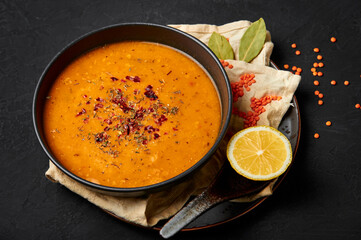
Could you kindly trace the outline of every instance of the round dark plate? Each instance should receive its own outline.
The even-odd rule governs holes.
[[[269,197],[264,197],[253,202],[247,203],[224,202],[212,208],[197,218],[180,231],[190,231],[208,228],[220,225],[233,220],[247,213],[256,207]],[[292,105],[285,114],[278,129],[288,138],[291,144],[293,153],[292,165],[298,148],[300,137],[301,127],[301,123],[299,107],[296,97],[293,95]],[[289,169],[284,174],[280,176],[274,186],[273,190],[275,190],[281,183],[287,174]],[[160,230],[168,220],[162,220],[150,229]],[[125,219],[119,217],[110,212],[106,211],[109,214],[121,220],[143,228],[144,226],[130,222]],[[280,69],[271,61],[270,66],[276,69]]]

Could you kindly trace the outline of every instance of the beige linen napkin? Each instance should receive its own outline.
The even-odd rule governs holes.
[[[168,190],[137,198],[128,198],[116,197],[98,193],[90,190],[67,176],[63,173],[54,165],[50,162],[49,170],[44,174],[51,180],[59,183],[96,205],[115,214],[116,215],[129,221],[145,226],[154,226],[159,220],[169,218],[177,212],[187,202],[191,195],[199,194],[213,179],[225,160],[225,151],[226,141],[223,141],[221,146],[210,160],[198,173],[188,180]],[[233,69],[226,68],[227,73],[231,82],[238,82],[241,75],[248,73],[254,73],[256,82],[251,87],[250,91],[245,91],[245,95],[233,104],[237,109],[246,112],[251,110],[250,105],[250,99],[254,97],[258,98],[269,95],[274,95],[283,97],[280,101],[273,101],[265,107],[266,111],[260,115],[257,125],[268,125],[277,128],[283,116],[289,107],[294,93],[299,83],[301,78],[288,72],[278,70],[268,67],[269,61],[273,46],[269,33],[267,33],[266,41],[263,49],[260,53],[251,63],[247,63],[236,60],[227,61],[234,66]],[[235,52],[236,59],[238,59],[238,49],[240,39],[251,23],[248,21],[239,21],[219,26],[198,24],[194,25],[171,25],[174,27],[191,34],[207,44],[210,37],[214,31],[223,35],[228,38]],[[235,200],[241,202],[246,202],[253,201],[261,197],[271,195],[274,181],[258,194]],[[232,133],[243,128],[243,119],[233,114],[230,129]]]

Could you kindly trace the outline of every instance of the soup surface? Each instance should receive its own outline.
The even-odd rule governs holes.
[[[151,185],[171,178],[185,171],[203,157],[215,142],[220,128],[221,114],[220,104],[217,92],[206,72],[195,62],[187,56],[167,46],[144,42],[122,42],[108,45],[93,50],[81,56],[68,66],[56,80],[49,93],[45,104],[44,125],[46,138],[56,158],[69,170],[81,178],[102,185],[116,187],[137,187]]]

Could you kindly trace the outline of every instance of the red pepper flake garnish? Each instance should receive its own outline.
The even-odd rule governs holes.
[[[83,98],[87,98],[87,95],[83,95]]]
[[[113,124],[112,123],[112,120],[108,119],[106,119],[103,121],[109,125]]]
[[[145,110],[141,107],[139,110],[137,110],[134,116],[134,119],[139,120],[143,120]]]
[[[95,101],[104,102],[104,99],[103,99],[99,97],[95,99],[97,100]]]
[[[102,133],[97,133],[95,136],[95,141],[98,142],[103,142],[103,141],[108,139],[110,137],[104,132],[100,132]]]
[[[154,133],[154,138],[155,140],[159,138],[161,136],[157,133]]]
[[[145,138],[142,142],[143,145],[147,145],[148,142]]]
[[[90,104],[91,103],[89,99],[86,103],[86,104]]]
[[[83,118],[83,122],[86,124],[89,122],[89,118],[88,117],[84,119]]]
[[[161,115],[160,118],[156,119],[155,121],[157,125],[161,126],[163,122],[164,122],[168,119],[164,116],[166,115]]]
[[[115,77],[110,77],[112,81],[118,81],[119,79]]]
[[[104,86],[102,84],[99,88],[100,90],[104,89]]]
[[[153,126],[149,125],[145,127],[144,126],[144,130],[148,132],[149,133],[153,132],[154,130]]]
[[[120,79],[122,80],[120,81],[125,83],[127,81],[123,79]]]
[[[122,109],[124,113],[126,113],[131,109],[127,104],[124,98],[122,97],[116,97],[111,100],[111,101],[117,105]]]
[[[133,76],[135,77],[131,76],[126,76],[125,78],[128,80],[130,80],[134,82],[140,82],[140,77],[138,76]]]
[[[137,122],[133,120],[128,119],[129,123],[123,126],[126,127],[127,133],[127,135],[131,134],[129,133],[132,132],[136,130],[140,130],[140,126],[139,126],[138,122]]]
[[[157,97],[155,93],[152,89],[153,89],[153,86],[149,85],[145,88],[145,90],[144,95],[151,100],[155,100],[158,99],[158,95]]]
[[[167,75],[171,74],[172,72],[172,70],[168,72]]]
[[[107,125],[104,129],[104,131],[109,131],[110,129]]]
[[[81,115],[86,113],[86,111],[83,107],[80,112],[76,114],[76,118],[77,117]]]
[[[138,89],[134,89],[134,95],[136,95],[140,92],[139,91]]]
[[[100,108],[103,108],[104,107],[103,104],[99,103],[94,106],[94,111],[96,111]]]
[[[178,129],[177,128],[173,128],[174,131],[178,131]]]
[[[159,129],[157,128],[152,127],[154,126],[149,125],[145,127],[144,126],[144,130],[149,133],[156,132],[154,131],[159,131]]]

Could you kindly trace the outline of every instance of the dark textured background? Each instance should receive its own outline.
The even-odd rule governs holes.
[[[46,1],[24,1],[0,0],[0,142],[1,161],[0,188],[0,239],[159,239],[158,232],[139,228],[117,220],[60,185],[54,184],[45,179],[44,174],[49,164],[34,134],[31,116],[32,97],[37,81],[45,67],[55,54],[71,41],[85,33],[110,24],[139,21],[163,24],[180,23],[196,23],[221,24],[244,19],[254,21],[263,16],[275,46],[272,58],[280,67],[286,63],[304,68],[301,85],[296,93],[300,105],[302,121],[301,141],[295,162],[285,180],[273,195],[253,211],[234,221],[216,228],[178,234],[176,239],[361,239],[361,111],[354,107],[355,103],[361,103],[361,59],[361,1],[231,1],[195,1],[184,0],[162,1],[106,1],[102,0],[90,1]],[[313,93],[316,88],[313,84],[314,78],[309,70],[315,59],[314,46],[321,49],[325,65],[318,89],[325,94],[324,105],[320,108]],[[294,41],[303,54],[296,56],[290,46]],[[337,37],[337,44],[329,43],[330,36]],[[333,78],[339,83],[335,87],[328,84]],[[316,131],[320,133],[320,139],[316,140],[312,136]],[[332,120],[332,127],[325,127],[326,120]],[[350,84],[347,88],[341,83],[349,79]]]

